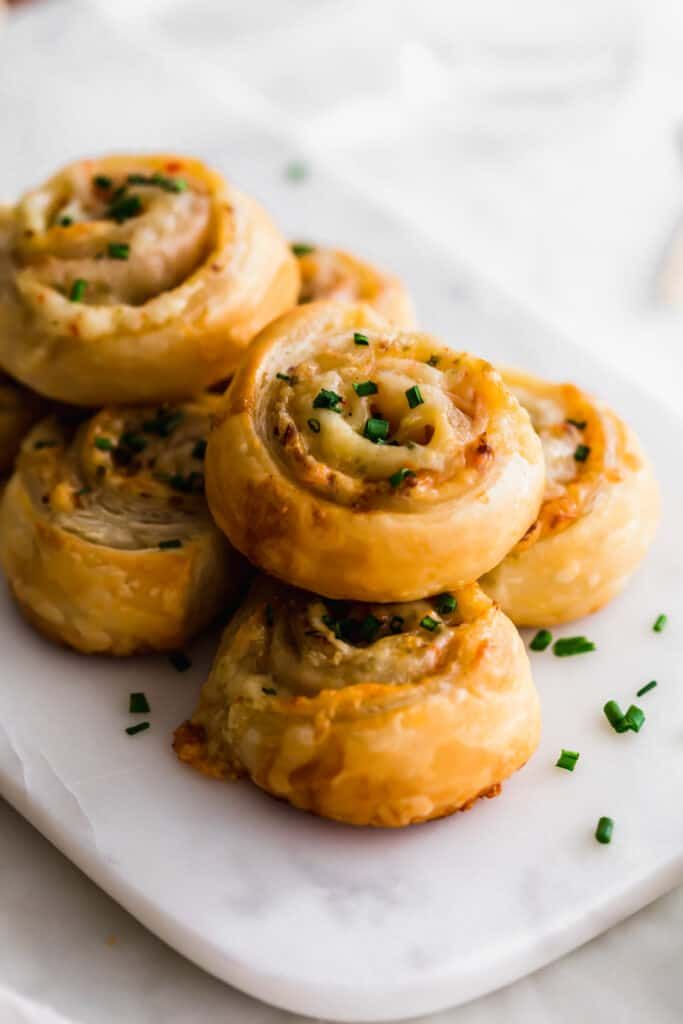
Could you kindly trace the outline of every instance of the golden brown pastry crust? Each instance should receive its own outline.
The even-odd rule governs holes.
[[[212,396],[171,408],[107,408],[75,428],[51,417],[37,425],[24,441],[15,472],[8,485],[0,508],[0,559],[16,601],[27,618],[49,638],[81,651],[128,655],[140,651],[177,649],[213,619],[226,602],[235,598],[245,575],[245,565],[211,521],[203,494],[202,454],[211,414],[218,400]]]
[[[247,343],[265,324],[296,303],[299,282],[298,265],[287,244],[262,208],[196,159],[182,156],[111,156],[71,164],[41,186],[25,194],[13,210],[0,215],[0,364],[16,377],[45,395],[85,406],[115,402],[141,403],[181,399],[229,375]]]
[[[261,577],[227,628],[194,716],[176,732],[174,747],[180,759],[217,779],[246,774],[261,788],[297,807],[350,824],[396,827],[439,817],[467,807],[479,796],[497,794],[501,782],[524,764],[537,747],[540,728],[539,704],[524,647],[512,624],[475,584],[456,592],[457,608],[443,607],[444,597],[395,606],[339,605]],[[433,632],[420,624],[427,615],[437,624]]]
[[[498,373],[484,361],[443,347],[428,335],[391,329],[367,306],[316,302],[285,315],[260,334],[236,373],[209,441],[207,456],[207,495],[213,515],[233,544],[258,566],[283,580],[332,597],[376,601],[409,600],[467,583],[498,562],[524,533],[537,514],[543,489],[542,449],[527,415],[503,385]],[[369,418],[386,419],[391,430],[382,445],[366,439]],[[323,389],[340,398],[337,410],[319,407]],[[371,381],[378,393],[361,398],[351,385]],[[407,392],[417,384],[425,400],[411,409]],[[358,331],[368,337],[368,345],[353,342]]]
[[[653,472],[634,433],[612,411],[572,385],[551,383],[517,371],[505,370],[504,380],[528,411],[544,445],[547,481],[543,504],[538,517],[525,536],[496,569],[481,578],[481,586],[519,626],[544,626],[569,621],[597,611],[622,589],[645,554],[653,538],[659,518],[659,493]]]
[[[396,327],[408,329],[415,325],[415,315],[413,301],[406,287],[400,279],[342,250],[294,243],[293,250],[298,259],[301,276],[299,303],[326,300],[353,302],[365,302]]]
[[[33,392],[23,387],[0,371],[0,477],[11,471],[23,438],[33,423],[47,411],[45,402]]]

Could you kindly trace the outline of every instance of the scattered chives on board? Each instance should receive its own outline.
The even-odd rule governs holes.
[[[135,692],[129,694],[129,713],[134,714],[145,713],[149,713],[151,709],[148,701],[144,692]]]
[[[596,645],[585,637],[580,636],[574,637],[566,637],[558,639],[553,646],[553,651],[555,655],[559,657],[570,656],[590,652],[596,650]]]
[[[596,840],[602,844],[608,844],[611,842],[614,825],[613,819],[609,817],[604,816],[599,818],[595,833]]]
[[[666,614],[661,614],[657,616],[657,617],[652,627],[653,631],[658,633],[662,632],[665,628],[667,624],[668,620]]]
[[[544,651],[552,642],[552,633],[546,629],[541,629],[534,636],[529,645],[531,650],[536,651]]]
[[[567,750],[563,748],[555,766],[573,772],[580,756],[579,752]]]
[[[128,735],[132,736],[149,729],[151,724],[148,722],[142,722],[135,725],[127,727],[125,731]]]
[[[647,693],[657,686],[657,681],[653,680],[646,684],[638,690],[636,696],[640,697]]]

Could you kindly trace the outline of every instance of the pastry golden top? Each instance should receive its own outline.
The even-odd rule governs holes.
[[[353,302],[366,302],[395,326],[405,328],[414,327],[415,317],[412,300],[405,286],[397,277],[375,267],[342,250],[295,243],[292,248],[298,259],[301,276],[299,303],[326,300]]]
[[[207,462],[207,493],[214,516],[237,547],[272,574],[333,596],[387,600],[408,598],[476,578],[478,566],[505,553],[525,531],[537,512],[543,479],[540,444],[526,415],[489,363],[444,347],[427,334],[390,329],[366,307],[327,303],[306,305],[275,322],[256,339],[235,377],[210,440]],[[350,564],[332,565],[320,575],[314,563],[344,554],[372,562],[356,580]],[[295,546],[304,552],[314,544],[310,566],[297,567]],[[390,572],[393,580],[384,588],[379,577]],[[422,577],[416,556],[429,571]],[[371,580],[375,564],[377,592]]]
[[[289,248],[258,204],[236,190],[199,161],[185,157],[125,155],[75,162],[23,197],[11,211],[3,211],[0,239],[0,361],[16,376],[48,395],[81,404],[175,399],[197,391],[229,373],[241,349],[262,326],[296,302],[299,270]]]

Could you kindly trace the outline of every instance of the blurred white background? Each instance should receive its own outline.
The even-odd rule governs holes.
[[[295,153],[310,167],[323,166],[402,218],[407,218],[491,281],[582,344],[597,349],[671,405],[680,409],[683,316],[676,304],[683,292],[683,260],[673,244],[683,203],[683,4],[674,0],[469,0],[37,0],[13,6],[0,25],[0,194],[6,199],[82,150],[85,133],[95,150],[125,146],[127,122],[136,120],[130,87],[147,52],[164,70],[151,88],[168,124],[181,92],[185,118],[192,111],[193,91],[220,96],[234,107],[288,132]],[[0,1022],[55,1021],[26,997],[83,1024],[238,1021],[242,1024],[273,1024],[295,1019],[236,994],[173,954],[100,893],[4,805],[0,809]],[[614,1020],[617,1024],[672,1024],[683,1020],[682,951],[683,901],[680,893],[666,898],[599,940],[509,989],[433,1019],[456,1024]],[[161,144],[151,128],[149,146]]]

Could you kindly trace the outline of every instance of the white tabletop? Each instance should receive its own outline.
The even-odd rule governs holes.
[[[229,95],[234,105],[287,124],[306,158],[325,163],[422,227],[583,344],[596,346],[675,408],[680,404],[682,315],[658,301],[657,275],[683,199],[677,138],[683,118],[683,11],[673,2],[571,4],[537,2],[464,4],[404,3],[346,0],[120,1],[48,0],[13,15],[0,33],[0,106],[5,158],[0,164],[0,192],[9,197],[72,155],[133,144],[172,145],[170,127],[181,104],[186,117],[203,90]],[[172,952],[98,890],[6,805],[0,807],[0,1022],[172,1024],[192,1020],[272,1024],[296,1019],[227,988]],[[477,1002],[432,1018],[433,1023],[478,1024],[498,1019],[526,1024],[601,1019],[672,1024],[683,1016],[683,989],[680,975],[683,893],[663,898],[611,932],[536,974]],[[163,54],[168,77],[159,83],[154,125],[131,107],[131,82],[151,90],[139,57],[147,50]],[[206,125],[207,134],[221,128],[215,119]]]

